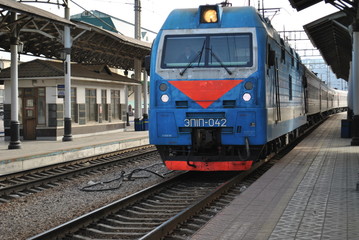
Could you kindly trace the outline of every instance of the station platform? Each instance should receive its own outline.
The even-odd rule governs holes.
[[[8,149],[9,142],[4,140],[4,137],[0,137],[0,176],[2,175],[43,166],[69,161],[80,158],[83,158],[133,147],[149,144],[148,131],[134,131],[133,122],[130,127],[127,127],[125,131],[123,130],[113,131],[106,133],[102,132],[97,134],[93,134],[85,136],[78,136],[74,135],[72,141],[65,142],[59,141],[21,141],[21,149]]]
[[[357,184],[359,180],[359,146],[350,146],[351,138],[340,138],[341,120],[346,118],[346,113],[340,113],[329,117],[326,121],[301,142],[261,177],[243,192],[231,203],[213,218],[190,239],[197,240],[209,240],[270,239],[275,240],[306,239],[310,240],[317,239],[359,239],[359,190],[357,190]]]

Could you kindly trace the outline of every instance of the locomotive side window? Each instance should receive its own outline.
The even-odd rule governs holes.
[[[177,68],[200,67],[251,67],[253,64],[252,34],[248,33],[241,33],[239,34],[217,34],[209,35],[211,34],[199,35],[169,35],[165,37],[162,55],[161,68]]]

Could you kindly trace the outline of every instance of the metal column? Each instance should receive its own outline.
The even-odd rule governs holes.
[[[139,119],[142,115],[142,94],[142,86],[140,85],[136,86],[134,86],[135,88],[135,119]],[[135,79],[141,82],[141,70],[142,62],[140,59],[136,59],[134,60],[135,66]]]
[[[135,12],[135,39],[141,40],[141,4],[140,0],[135,0],[134,10]],[[142,87],[140,86],[135,86],[135,121],[139,119],[141,117],[142,113],[142,105],[141,101],[142,99],[141,95],[142,91]],[[140,59],[134,59],[134,63],[135,79],[141,82],[141,78],[142,62]]]
[[[71,60],[70,56],[71,50],[71,42],[70,27],[65,25],[64,30],[64,49],[65,59],[64,63],[65,83],[65,95],[64,102],[65,106],[64,123],[64,135],[62,141],[72,141],[71,124]],[[70,10],[68,5],[68,1],[65,7],[65,17],[68,21],[70,18]]]
[[[19,104],[18,99],[18,43],[19,39],[17,25],[16,27],[16,23],[13,29],[10,40],[11,56],[11,122],[10,129],[11,139],[7,149],[21,149],[20,134],[20,124],[18,118],[18,108]],[[11,16],[12,22],[16,22],[17,18],[17,13],[13,12],[12,11]]]
[[[352,71],[352,89],[353,102],[352,134],[352,138],[351,145],[355,146],[359,146],[359,23],[358,19],[353,25],[353,50]]]
[[[350,62],[350,66],[348,82],[348,94],[347,98],[348,104],[347,119],[351,121],[353,116],[353,84],[352,86],[353,80],[353,73],[352,75],[353,69],[352,62]],[[352,56],[354,55],[352,52]]]

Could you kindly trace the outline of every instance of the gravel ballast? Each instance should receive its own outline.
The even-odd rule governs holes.
[[[0,204],[0,235],[2,240],[26,239],[36,235],[105,205],[162,181],[162,178],[154,174],[146,172],[140,172],[133,175],[138,177],[133,181],[114,181],[108,184],[97,185],[89,189],[115,188],[115,190],[99,191],[82,191],[81,188],[97,182],[105,182],[119,177],[124,170],[126,175],[135,169],[144,168],[154,165],[148,169],[161,175],[169,172],[163,165],[159,157],[154,160],[145,160],[141,162],[129,165],[125,168],[115,167],[112,169],[88,176],[83,176],[60,183],[59,186],[16,199],[8,203]],[[172,173],[165,175],[169,177]],[[140,177],[145,176],[145,178]]]

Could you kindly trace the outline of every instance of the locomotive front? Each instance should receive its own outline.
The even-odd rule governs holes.
[[[233,8],[216,5],[205,5],[195,9],[187,9],[175,10],[170,14],[159,33],[153,45],[151,56],[150,83],[150,143],[156,145],[167,168],[174,170],[215,171],[248,170],[257,158],[262,146],[266,143],[266,119],[264,82],[259,79],[263,79],[265,51],[265,31],[262,23],[255,9],[250,7]]]

